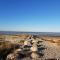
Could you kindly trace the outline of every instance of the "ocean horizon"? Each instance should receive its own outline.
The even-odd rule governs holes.
[[[0,31],[0,34],[9,35],[10,35],[14,34],[12,35],[17,34],[26,34],[39,35],[49,35],[60,36],[60,32],[30,32],[18,31]]]

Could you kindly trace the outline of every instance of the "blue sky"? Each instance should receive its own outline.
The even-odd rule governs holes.
[[[0,31],[30,31],[45,32],[60,32],[60,0],[0,0]]]

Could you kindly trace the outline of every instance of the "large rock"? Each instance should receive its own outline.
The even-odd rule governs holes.
[[[39,58],[39,55],[36,53],[32,53],[31,56],[34,60],[35,59]]]
[[[11,54],[7,55],[7,56],[6,60],[15,60],[16,56],[17,55]]]
[[[29,45],[27,46],[31,45],[29,41],[26,40],[24,43],[24,45]]]
[[[38,51],[38,48],[36,44],[32,44],[34,45],[29,49],[33,52]]]

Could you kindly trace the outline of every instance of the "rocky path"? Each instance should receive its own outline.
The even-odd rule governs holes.
[[[44,50],[44,54],[43,58],[45,59],[42,60],[60,60],[60,46],[56,45],[56,43],[52,43],[47,41],[43,41],[42,43],[46,49]]]
[[[17,54],[16,59],[17,60],[60,60],[60,45],[59,47],[56,43],[52,43],[48,41],[45,41],[41,40],[39,44],[37,42],[37,46],[38,50],[37,52],[31,52],[30,49],[32,47],[27,47],[26,49],[26,47],[21,50],[20,47],[18,50],[20,51],[15,54]],[[28,48],[28,49],[27,50],[27,48]]]

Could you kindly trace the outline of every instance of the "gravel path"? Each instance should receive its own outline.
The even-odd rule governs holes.
[[[56,43],[52,43],[45,41],[42,42],[42,44],[47,48],[44,50],[44,54],[43,58],[46,59],[53,59],[60,60],[60,46],[56,45]]]

